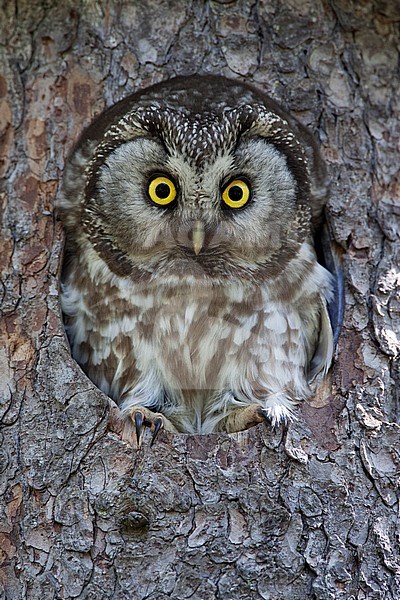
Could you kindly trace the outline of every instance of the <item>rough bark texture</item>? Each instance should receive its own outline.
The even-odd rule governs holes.
[[[8,600],[68,598],[175,599],[399,599],[400,565],[398,531],[399,436],[395,390],[400,300],[396,292],[399,253],[396,199],[400,192],[397,146],[399,138],[399,3],[395,1],[317,0],[204,1],[158,0],[4,1],[0,13],[0,98],[2,235],[0,241],[0,269],[2,312],[0,335],[0,416],[2,424],[0,458],[0,597]],[[66,158],[83,127],[104,108],[134,90],[173,75],[195,72],[218,73],[256,83],[275,97],[318,134],[333,181],[328,216],[334,237],[343,250],[346,287],[345,321],[328,391],[301,408],[299,419],[286,430],[259,426],[239,435],[192,436],[163,434],[157,446],[134,451],[107,428],[108,402],[71,359],[60,316],[58,285],[63,236],[52,210]]]

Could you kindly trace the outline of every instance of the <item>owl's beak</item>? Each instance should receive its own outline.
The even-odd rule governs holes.
[[[203,247],[205,238],[204,223],[200,220],[196,220],[193,226],[192,233],[192,237],[193,249],[196,255],[198,255]]]

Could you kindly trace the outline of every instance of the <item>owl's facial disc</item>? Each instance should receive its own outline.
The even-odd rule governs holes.
[[[210,150],[210,154],[203,164],[193,163],[180,148],[168,148],[155,137],[141,137],[122,144],[110,152],[98,170],[96,182],[96,199],[88,201],[88,208],[102,226],[102,232],[95,237],[96,249],[110,265],[121,259],[108,256],[115,251],[115,256],[122,256],[133,265],[132,272],[136,269],[170,275],[206,277],[224,273],[228,276],[241,276],[246,270],[252,275],[287,243],[286,232],[295,213],[295,182],[283,155],[259,137],[240,139],[234,149],[230,148],[225,152]]]

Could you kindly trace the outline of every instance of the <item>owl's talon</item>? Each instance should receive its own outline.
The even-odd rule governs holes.
[[[150,430],[151,437],[149,446],[152,447],[158,437],[159,433],[162,429],[171,432],[177,431],[173,424],[165,416],[160,413],[156,413],[145,407],[136,405],[127,409],[123,412],[124,424],[121,438],[130,443],[138,449],[142,447],[145,431],[146,428]]]
[[[163,420],[159,417],[157,417],[154,421],[151,426],[152,435],[152,439],[150,445],[150,447],[152,447],[157,437],[159,432],[163,427]]]
[[[270,419],[267,410],[261,407],[257,410],[257,413],[260,418],[260,422],[264,421],[262,420],[269,421]]]
[[[152,433],[152,437],[150,447],[152,447],[156,439],[159,432],[163,426],[163,421],[161,417],[149,418],[144,415],[142,411],[136,411],[134,415],[135,428],[138,448],[141,448],[142,439],[145,427],[149,427]]]
[[[293,412],[294,406],[294,402],[286,398],[281,397],[277,399],[271,396],[266,402],[267,406],[262,406],[256,403],[253,403],[235,410],[227,417],[223,423],[223,429],[229,433],[243,431],[263,422],[267,422],[271,424],[273,429],[282,423],[286,424],[290,421],[296,419]]]
[[[143,432],[143,428],[144,418],[142,413],[138,411],[136,411],[134,417],[135,427],[138,447],[142,446],[141,445],[141,437]]]

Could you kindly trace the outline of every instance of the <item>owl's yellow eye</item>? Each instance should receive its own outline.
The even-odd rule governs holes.
[[[229,183],[225,188],[222,193],[222,199],[225,205],[230,208],[241,208],[249,201],[250,197],[250,190],[249,186],[245,181],[240,179],[236,179]]]
[[[150,181],[148,189],[148,193],[150,198],[156,205],[163,206],[168,206],[175,200],[177,193],[176,187],[174,183],[171,179],[166,176],[161,175],[155,177]]]

